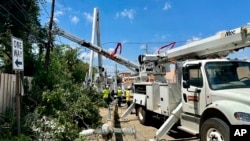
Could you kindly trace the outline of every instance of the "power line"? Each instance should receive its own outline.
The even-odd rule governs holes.
[[[0,7],[5,11],[11,16],[19,23],[28,31],[32,33],[34,34],[32,35],[34,35],[38,38],[36,39],[40,39],[39,35],[37,35],[37,33],[32,30],[32,28],[27,27],[25,24],[14,15],[10,12],[7,10],[9,9],[7,9],[1,4],[0,3]],[[25,18],[29,17],[28,18],[31,23],[31,24],[36,25],[32,22],[34,21],[30,19],[29,16],[25,15],[23,15],[27,17]],[[22,14],[22,11],[20,11],[19,7],[18,9]]]
[[[10,15],[23,26],[27,29],[29,30],[29,28],[25,25],[17,18],[11,13],[2,5],[0,3],[0,7],[4,10]]]
[[[122,42],[122,44],[140,44],[142,45],[145,44],[143,45],[148,44],[161,44],[168,43],[172,43],[172,41],[170,42],[171,41],[168,41],[164,42]],[[116,44],[121,41],[108,41],[110,42],[105,42],[101,45],[110,44]],[[183,43],[188,41],[176,41],[176,43]]]
[[[64,9],[63,7],[64,12],[67,16],[65,17],[69,18],[69,16],[67,12],[65,10],[66,4],[65,6],[65,2],[66,1],[62,0],[63,1]],[[71,19],[66,20],[68,19],[65,20],[69,22],[67,22],[69,25],[70,31],[72,31],[71,25],[69,21]]]
[[[49,17],[49,13],[48,12],[41,1],[39,0],[40,5],[41,5],[48,17]]]
[[[13,0],[14,2],[14,4],[19,11],[24,15],[24,17],[28,18],[32,23],[34,21],[32,20],[31,20],[29,15],[27,13],[25,9],[15,0]]]

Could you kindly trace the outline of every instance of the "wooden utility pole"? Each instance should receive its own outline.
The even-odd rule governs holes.
[[[45,64],[45,68],[48,69],[50,58],[50,51],[52,47],[52,32],[51,34],[53,23],[54,14],[55,0],[52,0],[51,14],[50,19],[48,33],[48,40],[46,46],[46,57]]]

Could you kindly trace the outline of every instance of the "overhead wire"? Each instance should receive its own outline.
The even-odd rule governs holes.
[[[5,11],[11,16],[19,23],[28,31],[32,33],[34,34],[32,35],[35,35],[39,40],[40,38],[38,34],[37,36],[37,33],[32,30],[32,29],[27,26],[20,20],[7,9],[1,4],[0,3],[0,7]],[[22,13],[23,13],[26,18],[28,18],[32,25],[33,24],[34,24],[32,19],[30,19],[30,17],[26,14],[28,13],[25,14],[26,11],[25,10],[24,8],[23,11],[19,8],[21,7],[22,8],[19,4],[20,7],[16,6],[18,5],[14,3],[18,10]],[[17,1],[14,0],[14,2],[18,3],[17,2]],[[23,12],[24,10],[25,12]]]
[[[120,42],[123,44],[161,44],[168,43],[172,43],[172,41],[168,41],[164,42],[163,41],[161,42]],[[108,41],[110,42],[106,42],[102,43],[102,45],[109,44],[113,44],[111,43],[116,44],[121,41]],[[175,41],[178,43],[183,43],[188,41]]]
[[[30,22],[34,22],[33,21],[22,6],[15,0],[13,0],[15,5],[16,5],[17,9],[27,18],[28,18]],[[0,3],[0,7],[3,9],[9,14],[17,21],[23,26],[30,31],[31,31],[30,28],[29,28],[21,21],[11,13],[2,5]],[[157,44],[170,43],[172,42],[124,42],[121,44]],[[40,0],[38,0],[40,4],[44,10],[47,15],[49,16],[49,14],[45,7],[44,8],[44,4],[42,4]],[[103,45],[112,43],[116,43],[115,44],[119,42],[112,41],[110,42],[106,42],[101,45]],[[177,41],[177,43],[185,42],[187,41]],[[63,0],[64,8],[65,10],[65,1]],[[69,26],[71,30],[71,25],[69,22]],[[68,13],[66,12],[65,12],[66,14]]]
[[[38,0],[40,4],[44,10],[45,12],[48,16],[49,18],[49,13],[48,12],[40,0]]]
[[[71,20],[67,18],[69,18],[68,12],[64,9],[66,9],[66,5],[64,0],[62,0],[63,6],[64,6],[63,10],[66,16],[65,21],[67,21],[67,22],[69,26],[70,31],[72,32],[72,28],[70,23],[69,20]],[[60,36],[56,36],[57,39],[58,37],[58,41],[59,39],[62,44],[61,40],[61,37]]]
[[[64,12],[67,16],[65,17],[69,18],[68,12],[65,11],[66,7],[65,1],[63,0],[61,1],[63,1],[64,9],[63,7]],[[66,23],[68,23],[71,33],[72,31],[72,30],[70,22],[69,23],[70,19],[67,19],[69,20],[65,20],[69,22]]]
[[[10,15],[18,22],[27,29],[30,29],[28,27],[17,18],[11,13],[1,4],[0,3],[0,7],[4,10]]]

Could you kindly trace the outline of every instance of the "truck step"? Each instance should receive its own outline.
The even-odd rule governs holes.
[[[178,126],[178,130],[179,129],[188,133],[193,134],[191,135],[195,135],[200,134],[196,131],[191,129],[184,126]]]

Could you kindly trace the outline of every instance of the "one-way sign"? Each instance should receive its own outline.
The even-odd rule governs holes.
[[[22,70],[24,69],[23,54],[23,41],[20,39],[13,37],[11,38],[12,44],[12,62],[13,70]]]

